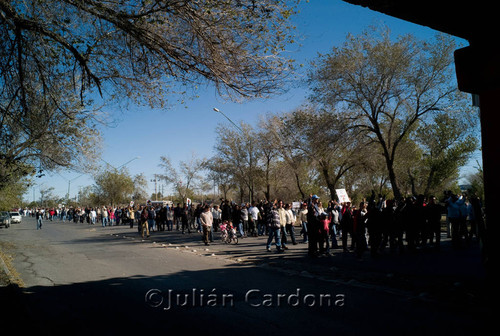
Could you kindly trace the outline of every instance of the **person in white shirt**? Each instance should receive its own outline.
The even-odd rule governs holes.
[[[332,217],[331,222],[330,236],[331,240],[331,245],[333,249],[334,249],[338,248],[338,244],[337,239],[338,228],[340,227],[340,221],[342,217],[341,210],[342,209],[340,205],[339,205],[337,201],[333,200],[330,204],[329,211],[330,212]]]
[[[102,221],[102,226],[104,227],[108,225],[108,224],[111,225],[108,220],[108,209],[107,211],[106,207],[103,207],[101,211]]]
[[[205,205],[201,214],[200,215],[200,222],[202,227],[203,233],[203,240],[205,244],[205,245],[209,245],[209,238],[212,242],[212,239],[210,239],[210,235],[212,227],[213,221],[212,213],[210,209],[209,205]]]
[[[90,221],[91,225],[94,225],[96,221],[97,215],[97,214],[94,208],[92,208],[90,212]]]
[[[255,237],[258,236],[257,231],[257,227],[259,211],[258,207],[257,207],[255,202],[253,202],[251,206],[248,210],[249,216],[249,231],[251,235]]]
[[[166,217],[167,229],[168,231],[172,231],[173,227],[174,215],[173,207],[171,206],[167,206],[166,211]]]
[[[240,235],[243,237],[247,236],[248,228],[248,212],[247,205],[244,203],[242,203],[241,208],[241,224],[243,225],[240,225]]]
[[[293,212],[289,203],[288,202],[285,206],[285,229],[288,234],[289,234],[293,245],[297,245],[297,243],[295,237],[293,224],[295,223],[295,216]]]
[[[298,212],[297,219],[298,223],[302,226],[301,232],[300,232],[303,236],[303,243],[308,243],[308,238],[307,215],[308,211],[307,206],[307,202],[306,204],[305,202],[301,204],[301,207]]]
[[[218,205],[214,205],[214,206],[211,210],[212,215],[213,219],[213,226],[212,226],[214,231],[217,232],[217,230],[221,222],[222,211],[221,210]]]

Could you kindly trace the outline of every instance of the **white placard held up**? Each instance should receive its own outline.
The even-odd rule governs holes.
[[[340,203],[350,202],[350,200],[347,193],[345,189],[336,189],[336,193],[338,197]]]

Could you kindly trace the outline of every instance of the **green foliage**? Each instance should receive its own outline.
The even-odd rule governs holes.
[[[96,157],[99,141],[98,124],[107,121],[102,109],[91,110],[95,103],[91,97],[99,96],[101,105],[132,103],[164,108],[175,97],[208,82],[214,84],[220,94],[234,99],[264,97],[283,90],[282,84],[292,65],[292,61],[282,56],[285,46],[292,42],[290,17],[295,11],[295,1],[254,0],[232,1],[83,1],[77,0],[14,1],[0,0],[0,191],[10,184],[25,176],[58,167],[81,168]]]
[[[338,111],[346,121],[350,128],[355,128],[363,132],[370,141],[377,144],[385,162],[386,169],[394,195],[398,198],[402,196],[401,185],[407,174],[411,174],[413,167],[401,169],[402,159],[407,153],[402,147],[409,146],[420,123],[431,120],[438,115],[452,111],[458,113],[466,112],[464,97],[457,94],[453,65],[454,40],[444,35],[437,35],[434,40],[420,41],[411,35],[401,36],[392,39],[388,30],[375,27],[367,30],[358,36],[349,36],[341,47],[336,47],[329,53],[318,58],[309,76],[309,82],[313,92],[312,99],[323,107]],[[451,171],[444,171],[444,166],[454,169],[456,160],[460,164],[461,153],[466,152],[475,146],[468,140],[457,148],[448,150],[447,160],[434,158],[435,172],[441,172],[440,179]],[[415,163],[417,171],[424,168]]]
[[[3,20],[0,28],[6,41],[11,40],[14,50],[20,45],[26,58],[36,58],[49,85],[49,72],[56,72],[69,77],[84,98],[89,89],[109,93],[114,99],[131,98],[137,102],[163,107],[173,93],[186,92],[186,86],[193,87],[207,81],[214,83],[221,93],[247,97],[264,96],[276,91],[291,65],[291,60],[281,56],[287,45],[293,42],[291,16],[296,12],[295,1],[276,0],[200,1],[136,1],[120,0],[111,2],[66,0],[29,1],[9,1],[1,0],[0,9]]]
[[[424,125],[417,130],[416,135],[416,140],[420,145],[423,151],[423,156],[419,166],[421,171],[420,175],[424,178],[423,187],[420,192],[428,195],[432,193],[437,193],[447,188],[446,184],[450,182],[450,178],[456,180],[458,176],[460,167],[466,164],[470,157],[478,148],[479,144],[478,139],[474,136],[475,132],[475,125],[469,123],[462,113],[444,113],[436,115],[433,120],[432,124]]]
[[[26,181],[21,180],[10,184],[1,190],[0,195],[0,210],[10,210],[22,206],[22,198],[27,189],[27,185]]]
[[[470,184],[470,188],[468,191],[471,195],[475,195],[479,197],[479,198],[483,200],[485,199],[484,194],[484,179],[482,167],[477,167],[477,171],[475,173],[471,173],[467,178],[468,183]]]
[[[122,169],[121,171],[113,170],[115,171],[105,171],[95,176],[95,184],[94,191],[96,199],[94,199],[94,203],[98,205],[118,205],[127,204],[131,201],[134,190],[134,182],[132,178],[126,170]]]
[[[137,203],[141,204],[145,204],[148,198],[147,193],[147,185],[148,185],[146,177],[143,173],[137,175],[133,177],[134,188],[134,192],[132,196],[132,200]]]

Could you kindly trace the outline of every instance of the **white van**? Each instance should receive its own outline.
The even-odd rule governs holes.
[[[10,212],[11,219],[11,223],[21,223],[22,219],[22,217],[19,212]]]

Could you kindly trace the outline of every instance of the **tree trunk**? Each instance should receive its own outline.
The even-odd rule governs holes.
[[[429,196],[429,192],[431,188],[432,182],[434,178],[435,171],[432,167],[428,177],[425,190],[424,193],[425,196]]]
[[[408,168],[408,175],[410,180],[411,186],[411,190],[413,195],[416,196],[417,194],[417,192],[415,182],[415,178],[412,174],[410,170],[410,168]]]
[[[301,187],[299,175],[296,171],[294,173],[296,181],[296,184],[299,191],[301,195],[301,199],[304,200],[306,199],[306,196],[302,188]]]
[[[394,156],[396,149],[397,144],[395,142],[392,147],[392,156],[387,145],[380,131],[378,124],[372,121],[373,129],[374,127],[374,132],[383,150],[383,154],[386,162],[386,166],[388,171],[389,178],[395,199],[400,200],[402,195],[397,182],[396,175],[394,169]]]
[[[396,176],[393,165],[393,161],[390,158],[386,157],[386,162],[390,180],[395,200],[400,200],[402,196],[399,187],[397,183]]]
[[[242,204],[244,199],[244,192],[245,192],[243,187],[244,186],[240,185],[240,204]]]
[[[266,189],[264,193],[265,195],[266,200],[269,201],[270,199],[270,163],[271,159],[268,157],[267,156],[266,169],[265,175],[266,183]]]
[[[332,182],[330,176],[328,169],[328,166],[325,164],[324,166],[322,163],[322,170],[325,181],[329,190],[331,199],[335,199],[336,194],[335,187],[335,182],[336,181]]]

